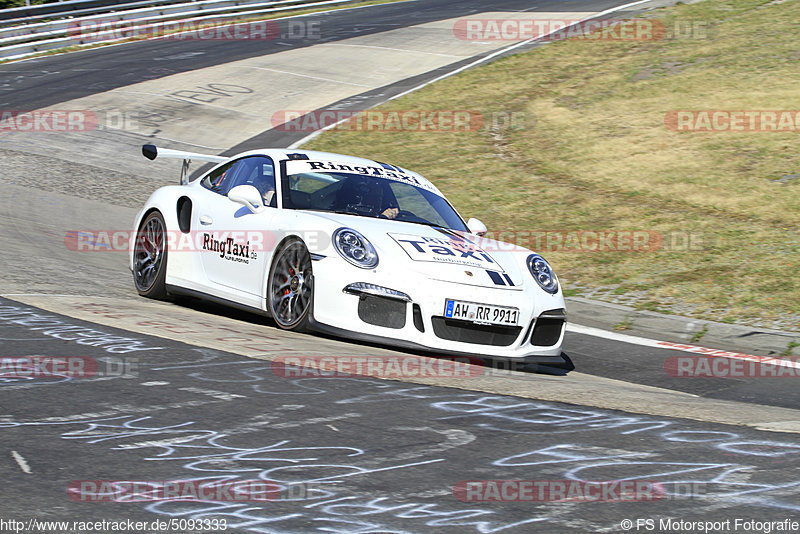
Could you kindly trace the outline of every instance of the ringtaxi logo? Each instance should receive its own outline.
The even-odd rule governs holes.
[[[194,501],[237,502],[270,502],[280,498],[282,487],[277,483],[265,480],[226,480],[211,479],[207,480],[75,480],[70,482],[67,488],[67,492],[71,500],[81,502],[127,502]]]
[[[583,481],[570,480],[479,480],[475,481],[460,481],[453,488],[453,493],[456,498],[465,502],[636,502],[661,500],[666,494],[666,490],[662,483],[643,480]]]
[[[259,253],[273,251],[278,241],[278,236],[273,231],[249,231],[235,230],[199,231],[183,232],[169,230],[164,236],[168,252],[200,252],[217,254],[221,258],[242,258],[257,259]],[[64,236],[64,243],[67,250],[79,252],[128,252],[135,250],[152,248],[154,244],[145,239],[136,240],[136,232],[131,230],[68,230]],[[315,248],[330,240],[330,235],[321,231],[311,231],[298,234],[310,248]]]
[[[40,110],[30,111],[0,110],[0,132],[79,132],[92,131],[98,127],[98,118],[96,113],[90,110]]]
[[[274,375],[284,378],[338,378],[371,377],[388,379],[409,378],[471,378],[483,375],[483,368],[468,358],[432,358],[416,356],[317,356],[280,356],[271,362],[271,369]]]
[[[800,131],[800,110],[672,110],[665,115],[664,122],[667,128],[673,131],[682,132],[793,132]]]

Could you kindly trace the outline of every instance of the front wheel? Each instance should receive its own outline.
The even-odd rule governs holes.
[[[313,274],[310,254],[302,241],[298,239],[291,239],[284,244],[277,253],[270,272],[267,290],[267,297],[270,311],[278,326],[284,329],[299,331],[305,330],[309,321],[311,304],[313,297]]]
[[[166,234],[166,227],[163,217],[157,210],[147,216],[138,229],[136,236],[133,263],[133,276],[137,291],[142,296],[155,299],[163,299],[167,294],[165,281],[166,275],[167,257]]]

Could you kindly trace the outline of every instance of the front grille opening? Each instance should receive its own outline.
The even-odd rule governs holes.
[[[552,346],[556,344],[560,338],[565,321],[564,317],[549,317],[544,315],[536,319],[531,337],[531,344],[537,346]]]
[[[358,311],[358,315],[361,320],[369,324],[388,328],[399,329],[403,328],[406,323],[406,302],[379,296],[362,294],[359,296]]]
[[[465,321],[456,320],[435,316],[431,318],[434,334],[442,339],[467,343],[497,346],[510,346],[519,336],[522,327],[516,326],[488,325],[480,325]]]
[[[424,333],[425,329],[422,316],[421,309],[419,305],[415,303],[412,308],[413,322],[414,325],[418,331]]]

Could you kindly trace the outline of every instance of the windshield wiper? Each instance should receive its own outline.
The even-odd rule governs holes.
[[[435,228],[444,232],[449,233],[455,232],[455,230],[445,227],[440,224],[430,222],[426,221],[407,221],[398,221],[401,222],[429,226]]]
[[[460,237],[456,232],[456,230],[445,227],[440,224],[434,223],[427,221],[414,221],[391,219],[386,219],[399,222],[422,225],[432,227],[445,233],[454,235]],[[381,219],[378,217],[372,216],[350,211],[332,210],[317,208],[299,208],[306,211],[313,211],[327,213],[343,214],[363,217]]]

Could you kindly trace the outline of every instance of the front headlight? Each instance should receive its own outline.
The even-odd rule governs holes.
[[[532,254],[526,259],[527,266],[531,274],[541,288],[548,293],[555,294],[558,290],[558,281],[556,276],[552,269],[545,259],[537,254]]]
[[[356,231],[352,229],[343,227],[336,230],[333,235],[332,240],[337,252],[348,262],[360,268],[369,269],[376,267],[378,263],[378,255],[374,248],[366,238]]]

